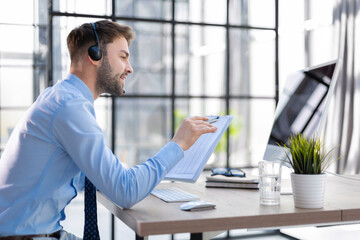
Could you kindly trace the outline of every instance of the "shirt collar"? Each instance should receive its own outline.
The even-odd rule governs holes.
[[[85,83],[79,78],[76,75],[69,73],[66,79],[64,80],[68,80],[70,84],[71,84],[79,90],[86,98],[87,99],[92,103],[94,103],[94,99],[93,95],[91,91]]]

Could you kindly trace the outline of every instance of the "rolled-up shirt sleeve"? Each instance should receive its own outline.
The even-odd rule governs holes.
[[[73,99],[62,106],[54,116],[51,127],[52,139],[75,163],[97,188],[115,203],[124,208],[129,208],[147,196],[160,181],[164,178],[167,173],[184,155],[183,150],[176,143],[172,142],[167,143],[157,154],[143,163],[134,167],[128,169],[124,167],[118,159],[106,145],[103,133],[96,121],[92,103],[79,99],[80,100]]]

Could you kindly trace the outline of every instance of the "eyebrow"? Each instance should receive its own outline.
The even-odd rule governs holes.
[[[125,50],[120,50],[120,52],[125,53],[128,58],[130,54],[128,54],[130,53]]]

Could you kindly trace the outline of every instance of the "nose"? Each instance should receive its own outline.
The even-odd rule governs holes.
[[[125,71],[129,74],[133,73],[133,67],[132,69],[131,65],[129,61],[128,64],[127,63]]]

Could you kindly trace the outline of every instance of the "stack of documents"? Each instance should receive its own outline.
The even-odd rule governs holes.
[[[183,159],[178,162],[169,172],[164,178],[168,180],[173,180],[189,182],[196,182],[209,158],[223,135],[229,126],[231,121],[233,117],[229,115],[224,116],[218,116],[214,118],[209,118],[211,124],[217,127],[217,131],[214,133],[209,133],[201,135],[195,143],[189,149],[185,151]]]
[[[258,177],[253,176],[241,177],[229,177],[221,175],[216,175],[214,176],[206,176],[206,187],[228,188],[241,188],[258,189],[258,185],[259,181]]]

